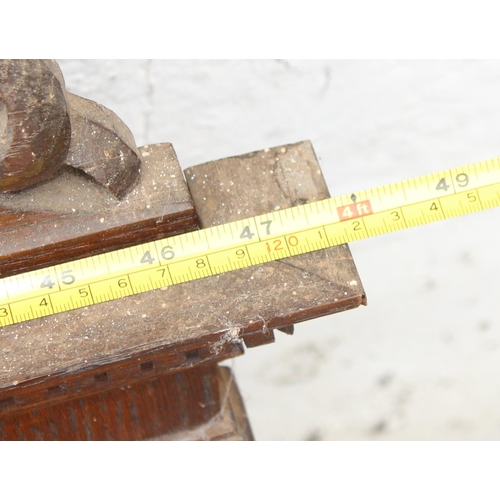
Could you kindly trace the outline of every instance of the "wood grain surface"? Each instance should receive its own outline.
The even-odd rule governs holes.
[[[160,366],[163,374],[238,355],[243,352],[243,343],[253,346],[272,341],[274,328],[289,329],[291,324],[358,307],[366,302],[364,291],[347,245],[336,247],[178,285],[6,327],[0,329],[1,365],[0,384],[0,413],[13,414],[27,407],[47,402],[50,394],[60,401],[95,393],[98,379],[109,388],[123,386],[124,380],[137,381],[154,375],[139,368]],[[311,144],[307,141],[205,164],[185,170],[188,184],[203,227],[324,198],[329,195]],[[125,233],[122,241],[129,243]]]
[[[110,389],[101,384],[101,391],[85,397],[78,397],[58,404],[46,405],[23,413],[5,417],[0,420],[0,440],[142,440],[194,428],[208,422],[219,414],[221,407],[218,370],[214,363],[175,373],[171,373],[138,383]],[[101,382],[96,380],[97,386]]]
[[[132,245],[192,230],[197,227],[196,213],[174,150],[171,144],[166,143],[140,147],[142,163],[140,180],[126,196],[119,200],[106,189],[69,166],[56,178],[51,181],[17,193],[0,193],[0,278],[86,256]]]

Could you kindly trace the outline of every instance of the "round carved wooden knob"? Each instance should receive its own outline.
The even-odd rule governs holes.
[[[66,98],[64,79],[57,63],[49,60],[0,60],[0,192],[17,191],[50,179],[56,174],[66,158],[69,150],[71,138],[71,127]]]
[[[61,70],[54,60],[0,60],[0,193],[21,190],[50,179],[55,176],[64,164],[83,172],[118,198],[123,197],[139,178],[141,159],[131,131],[116,114],[99,104],[67,92]]]

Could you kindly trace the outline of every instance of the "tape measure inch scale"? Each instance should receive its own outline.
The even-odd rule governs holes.
[[[379,187],[277,211],[85,258],[5,278],[0,279],[0,327],[165,287],[288,257],[405,229],[500,206],[500,157]]]

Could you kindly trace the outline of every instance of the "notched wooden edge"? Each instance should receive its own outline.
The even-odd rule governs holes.
[[[16,407],[22,406],[22,412],[26,406],[40,404],[40,394],[47,390],[55,397],[57,393],[57,380],[64,380],[64,386],[61,390],[60,398],[78,397],[96,389],[94,376],[106,371],[106,381],[134,380],[134,370],[142,366],[145,370],[154,365],[157,354],[166,358],[165,370],[181,370],[205,362],[232,357],[243,353],[243,342],[248,348],[274,341],[273,329],[282,329],[290,331],[290,325],[315,318],[355,308],[361,305],[366,305],[366,297],[364,293],[350,295],[345,299],[303,311],[299,310],[282,317],[275,317],[267,321],[257,321],[235,328],[225,328],[212,334],[205,335],[201,338],[178,344],[174,349],[171,344],[163,345],[134,346],[133,352],[121,351],[115,354],[111,353],[101,358],[98,365],[86,366],[69,366],[62,372],[24,381],[16,381],[0,389],[0,411],[16,411]],[[30,404],[29,394],[36,398]],[[99,391],[103,387],[99,383]],[[15,397],[10,395],[15,393]]]
[[[133,353],[115,360],[109,358],[98,364],[87,365],[84,369],[80,366],[75,370],[70,367],[63,371],[42,377],[12,383],[0,390],[0,418],[17,413],[24,412],[34,407],[45,406],[129,385],[162,375],[183,371],[192,367],[221,361],[244,354],[242,340],[222,338],[210,345],[203,342],[187,342],[177,345],[175,352],[170,345]]]

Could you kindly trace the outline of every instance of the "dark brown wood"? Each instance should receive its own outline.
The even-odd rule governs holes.
[[[244,403],[231,370],[227,367],[218,367],[219,387],[219,393],[221,401],[221,407],[218,413],[207,421],[193,428],[184,429],[184,430],[154,437],[149,440],[162,441],[235,441],[253,441],[254,437]]]
[[[132,376],[140,366],[155,361],[159,355],[163,356],[165,369],[177,370],[241,354],[243,343],[253,346],[272,341],[274,328],[288,328],[294,323],[358,307],[367,301],[348,247],[337,247],[146,293],[11,326],[0,329],[1,362],[0,385],[0,403],[6,415],[46,401],[49,393],[60,401],[95,393],[96,385],[93,377],[102,373],[115,373],[118,378]],[[203,207],[210,196],[212,200],[210,210],[200,210],[200,220],[206,226],[269,211],[271,198],[282,208],[328,196],[312,146],[308,141],[224,160],[189,169],[187,174],[196,204]],[[193,176],[203,178],[200,190],[193,183]],[[277,179],[262,180],[272,170]],[[110,382],[115,375],[108,375]],[[265,183],[265,191],[259,187]]]
[[[104,440],[173,439],[253,439],[242,401],[229,369],[218,368],[216,362],[243,353],[239,326],[230,324],[226,331],[206,329],[200,335],[184,334],[184,324],[156,323],[157,307],[168,309],[169,315],[177,310],[177,303],[188,303],[191,298],[178,289],[174,302],[157,291],[153,296],[163,301],[148,305],[149,321],[136,297],[128,304],[118,301],[59,315],[45,323],[35,320],[0,329],[1,364],[0,381],[0,440]],[[66,92],[63,76],[54,60],[0,60],[0,194],[0,272],[0,278],[191,230],[197,227],[193,204],[171,144],[148,145],[138,150],[130,130],[114,113],[96,103]],[[260,331],[246,332],[247,346],[270,342],[274,335],[265,322]],[[80,315],[89,309],[97,331]],[[203,305],[203,297],[192,288],[197,305]],[[186,437],[187,430],[201,430],[197,437]],[[128,340],[125,326],[131,324],[133,335]],[[174,336],[165,335],[173,325]],[[282,328],[290,333],[289,323]]]
[[[26,271],[194,229],[196,221],[194,209],[173,149],[169,144],[142,147],[140,154],[130,130],[113,112],[94,102],[66,92],[63,75],[54,60],[0,60],[0,194],[0,244],[0,278]]]
[[[106,188],[110,193],[119,198],[123,197],[137,181],[140,175],[141,159],[131,132],[117,115],[103,106],[89,100],[66,92],[63,76],[57,63],[53,60],[0,60],[0,192],[18,191],[51,179],[58,174],[64,163],[82,171]]]
[[[122,198],[138,180],[140,175],[141,158],[130,130],[113,112],[101,105],[67,92],[68,109],[71,121],[72,137],[68,154],[65,163],[81,170],[107,189],[118,198]]]
[[[15,383],[0,390],[0,419],[5,416],[18,415],[40,406],[57,404],[71,400],[77,397],[87,397],[107,390],[116,389],[133,384],[153,380],[166,374],[189,370],[198,366],[240,356],[244,353],[242,344],[221,343],[215,350],[205,341],[201,342],[160,348],[135,356],[101,366],[87,366],[86,369],[74,372],[66,371],[59,373],[54,372],[51,376],[32,379],[23,384]]]
[[[143,440],[163,436],[163,440],[173,433],[195,428],[203,424],[206,426],[220,415],[222,409],[221,404],[226,403],[227,393],[220,394],[219,389],[221,381],[217,366],[213,364],[203,365],[191,369],[159,376],[152,379],[133,383],[112,389],[106,388],[106,380],[96,379],[95,384],[101,386],[100,391],[92,395],[56,404],[46,404],[24,413],[0,419],[0,440]],[[220,437],[224,439],[229,431],[222,429]],[[226,381],[223,390],[229,388]]]
[[[240,325],[240,334],[249,348],[271,342],[275,339],[269,329],[276,328],[289,334],[293,333],[293,323],[367,304],[366,297],[347,244],[237,271],[214,278],[220,282],[205,291],[208,296],[221,297],[221,290],[228,290],[229,294],[223,294],[234,313],[228,316],[228,322]],[[328,198],[330,194],[311,143],[305,142],[270,148],[245,155],[218,160],[187,169],[185,173],[188,185],[197,209],[201,227],[208,227]],[[259,317],[257,310],[261,311],[260,333],[253,328],[254,320],[251,315]],[[260,286],[259,292],[252,292],[254,282]],[[246,336],[247,330],[253,333],[251,339]]]
[[[6,276],[55,264],[196,229],[197,223],[195,209],[174,150],[170,143],[141,146],[142,169],[139,183],[119,201],[105,189],[69,166],[54,180],[17,193],[0,193],[0,278]]]
[[[61,167],[68,153],[71,137],[70,120],[66,100],[64,80],[59,68],[55,61],[43,60],[0,60],[0,192],[9,191],[17,191],[54,177]]]
[[[253,441],[254,437],[244,403],[243,399],[239,391],[232,371],[227,367],[219,367],[219,376],[220,386],[219,391],[222,396],[227,394],[227,398],[222,401],[222,408],[220,414],[212,420],[207,437],[211,440],[226,441]]]

